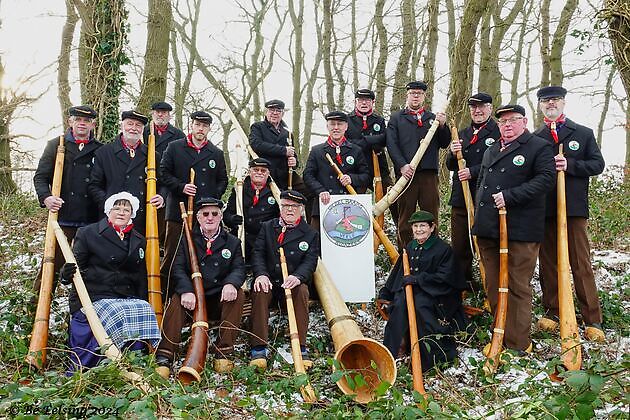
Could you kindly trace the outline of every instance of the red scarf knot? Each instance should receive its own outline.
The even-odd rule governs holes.
[[[132,160],[135,156],[135,151],[140,145],[143,139],[139,139],[136,143],[136,144],[132,146],[128,145],[124,139],[124,138],[121,134],[121,142],[123,147],[127,152]]]
[[[160,136],[164,134],[167,131],[168,127],[168,123],[164,125],[160,125],[154,124],[155,131],[156,131],[158,136]]]
[[[122,228],[118,226],[112,224],[109,220],[108,223],[115,231],[121,240],[124,240],[125,234],[129,232],[133,229],[133,223],[128,224],[126,227]]]
[[[338,145],[333,142],[331,137],[329,136],[327,140],[327,143],[330,147],[335,148],[335,152],[336,154],[335,158],[339,165],[342,165],[343,160],[342,159],[340,146],[344,144],[346,140],[345,136],[342,137]]]
[[[285,222],[281,217],[279,220],[280,226],[282,227],[281,232],[278,237],[277,240],[279,245],[282,245],[284,240],[286,230],[288,229],[292,229],[299,225],[301,220],[301,216],[300,215],[294,224],[289,224]]]
[[[288,226],[282,226],[281,232],[278,237],[277,240],[278,244],[281,245],[283,244],[285,234],[287,227]]]
[[[566,120],[565,116],[566,115],[562,114],[555,120],[551,120],[545,117],[544,122],[550,130],[553,139],[556,144],[559,142],[558,134],[557,133],[557,129],[561,128],[561,126],[565,124]]]
[[[410,115],[415,115],[417,120],[418,127],[422,127],[423,126],[422,119],[421,119],[423,114],[425,110],[424,107],[423,107],[416,111],[414,111],[409,108],[407,108],[407,113]]]
[[[477,128],[476,129],[473,124],[473,128],[473,136],[470,142],[471,145],[476,143],[478,140],[478,133],[484,128],[485,128],[488,123],[489,122],[484,123],[484,124]]]
[[[355,115],[362,118],[362,130],[364,131],[368,129],[367,119],[373,112],[373,110],[371,109],[367,112],[364,114],[359,111],[360,110],[355,109]]]
[[[213,253],[211,248],[213,243],[219,235],[221,231],[221,230],[220,226],[217,231],[212,237],[208,238],[202,231],[202,235],[203,237],[206,241],[206,256],[212,255]]]
[[[189,133],[187,137],[187,145],[197,151],[197,153],[201,153],[200,152],[208,143],[208,142],[207,138],[205,139],[204,140],[200,146],[196,146],[192,140],[192,133]]]

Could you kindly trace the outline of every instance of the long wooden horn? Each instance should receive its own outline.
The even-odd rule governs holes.
[[[406,302],[407,306],[409,329],[412,364],[413,388],[422,395],[426,394],[423,381],[420,346],[416,315],[415,304],[413,290],[413,285],[409,284],[405,286]],[[403,273],[405,276],[410,275],[410,266],[408,256],[406,249],[403,249],[402,264],[403,262]]]
[[[56,241],[55,236],[51,222],[57,222],[58,216],[58,212],[48,211],[48,222],[45,237],[44,254],[39,294],[38,301],[28,353],[25,360],[31,366],[38,369],[42,368],[46,362],[48,336],[49,330],[50,307],[55,274],[54,270],[55,264],[55,247]],[[65,153],[64,136],[60,136],[56,152],[56,156],[51,189],[52,196],[60,196]]]
[[[292,167],[288,167],[288,181],[287,188],[288,190],[292,190],[293,188],[292,184],[294,168]],[[287,140],[287,142],[289,146],[294,147],[294,143],[293,134],[290,130]]]
[[[303,362],[301,351],[298,329],[296,317],[292,297],[291,289],[284,288],[289,323],[289,327],[291,342],[291,351],[294,363],[294,367],[296,374],[306,374],[306,371]],[[311,385],[307,382],[306,384],[300,387],[301,394],[306,402],[312,403],[317,401],[317,398]],[[284,251],[282,247],[279,248],[280,256],[281,269],[284,281],[289,275]]]
[[[366,403],[372,401],[376,398],[375,392],[381,383],[385,382],[392,386],[395,382],[397,374],[396,364],[393,357],[387,348],[377,341],[364,337],[349,311],[323,263],[319,260],[314,276],[314,281],[327,322],[330,329],[336,352],[334,357],[341,367],[349,372],[336,382],[338,386],[346,395],[357,395],[353,398],[360,403]],[[347,375],[361,374],[367,384],[361,386],[352,387],[347,383]]]
[[[191,336],[186,357],[178,373],[178,379],[185,384],[189,384],[195,381],[201,381],[201,374],[205,366],[208,343],[208,327],[205,294],[203,284],[203,279],[200,270],[195,245],[193,240],[186,209],[184,203],[180,201],[180,207],[185,235],[188,246],[189,255],[191,270],[191,277],[193,285],[193,289],[196,299],[196,305],[193,314],[193,323],[191,327]]]
[[[559,315],[560,332],[562,353],[561,357],[564,365],[569,370],[580,370],[582,361],[580,340],[575,311],[569,268],[569,258],[567,224],[566,201],[566,194],[565,171],[557,171],[557,261],[558,283]],[[559,145],[559,154],[563,156],[563,144]]]
[[[502,347],[507,314],[509,285],[508,258],[508,237],[506,216],[507,212],[505,208],[499,208],[499,229],[500,241],[499,246],[500,260],[497,305],[494,320],[494,326],[490,348],[483,369],[486,375],[492,375],[496,371],[499,361],[499,357]]]
[[[382,228],[375,219],[374,215],[371,215],[373,229],[384,246],[390,258],[393,265],[397,260],[400,255],[385,233]],[[329,163],[336,173],[339,179],[344,175],[328,153],[326,153],[326,157]],[[356,190],[350,185],[346,185],[347,191],[352,195],[357,195]]]
[[[401,176],[392,188],[390,188],[383,198],[374,205],[373,210],[373,214],[377,217],[383,214],[387,208],[389,208],[398,198],[402,193],[410,180],[408,180],[403,176]],[[420,140],[420,145],[410,163],[412,167],[417,168],[433,137],[439,125],[439,121],[435,119],[432,124],[424,139]]]
[[[373,182],[373,187],[375,203],[381,200],[383,196],[383,191],[382,180],[378,158],[377,154],[373,151],[371,152],[372,160],[374,177]],[[374,253],[378,252],[378,248],[380,241],[378,235],[374,237]],[[382,228],[384,225],[384,214],[374,218]]]
[[[160,259],[159,238],[157,216],[157,209],[150,203],[150,199],[156,195],[157,191],[156,160],[156,142],[154,132],[154,125],[151,121],[148,139],[146,191],[146,264],[148,284],[148,300],[155,313],[159,327],[162,329],[163,308],[163,304],[160,273]]]
[[[188,196],[188,202],[187,200],[188,208],[187,212],[188,218],[187,216],[188,227],[192,230],[193,221],[194,207],[194,196]],[[190,178],[189,183],[194,185],[195,181],[195,170],[192,168],[190,168]]]

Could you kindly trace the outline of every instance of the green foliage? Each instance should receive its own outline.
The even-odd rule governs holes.
[[[604,174],[591,180],[589,193],[590,209],[589,232],[593,248],[605,248],[627,249],[630,235],[630,226],[628,222],[630,218],[630,182],[627,178],[619,179],[623,174],[622,170],[615,168],[609,168]]]

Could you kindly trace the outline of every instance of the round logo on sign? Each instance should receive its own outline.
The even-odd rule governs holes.
[[[340,199],[326,209],[323,219],[323,228],[327,237],[336,245],[342,247],[354,247],[360,244],[368,235],[371,225],[370,215],[363,205],[354,199]]]
[[[269,198],[268,196],[267,202],[268,200],[268,204],[273,205],[277,202],[275,201],[274,197],[270,196]]]
[[[580,145],[578,141],[573,140],[571,141],[570,141],[568,145],[569,149],[573,151],[577,151],[580,147]]]
[[[140,248],[139,251],[139,257],[140,259],[144,259],[144,255],[145,255],[144,249]]]
[[[216,163],[215,160],[211,159],[212,160],[209,160],[208,164],[210,168],[214,169],[216,167]]]
[[[491,146],[493,143],[494,145],[495,139],[491,138],[487,138],[485,141],[485,145],[487,146]]]
[[[517,166],[522,166],[525,162],[525,157],[522,155],[518,155],[513,158],[513,164]]]
[[[225,259],[229,259],[231,256],[231,251],[228,249],[223,249],[221,252],[222,257]]]
[[[302,251],[307,251],[309,248],[309,244],[307,242],[303,241],[299,243],[298,248]]]
[[[381,130],[381,126],[377,123],[373,125],[373,130],[378,132],[379,131]]]
[[[352,165],[354,162],[355,161],[353,156],[347,156],[346,158],[346,162],[350,165]]]

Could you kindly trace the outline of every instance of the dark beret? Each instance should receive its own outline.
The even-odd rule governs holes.
[[[196,211],[198,211],[202,208],[208,206],[215,206],[220,208],[221,209],[223,208],[224,204],[221,200],[213,197],[204,197],[196,201],[195,205]]]
[[[290,200],[303,205],[306,204],[307,200],[306,197],[299,192],[295,190],[284,190],[286,191],[282,191],[280,195],[280,199],[285,199]]]
[[[473,95],[469,98],[468,103],[470,105],[482,104],[487,103],[491,104],[492,102],[492,96],[488,94],[483,92],[480,92],[474,95]]]
[[[504,105],[498,108],[495,112],[495,118],[499,118],[501,114],[509,112],[515,112],[520,114],[523,116],[527,115],[526,114],[525,110],[522,106],[514,104],[510,104],[508,105]]]
[[[128,110],[130,111],[126,111],[122,112],[121,116],[121,120],[129,119],[133,119],[138,121],[142,123],[143,124],[147,124],[148,120],[148,117],[134,110]]]
[[[325,115],[325,119],[328,121],[329,120],[335,120],[339,121],[348,122],[348,115],[341,111],[331,111]]]
[[[271,165],[270,161],[267,160],[267,159],[261,158],[260,157],[255,159],[250,160],[249,165],[250,168],[255,167],[264,167],[269,169]]]
[[[273,99],[268,101],[264,103],[265,108],[270,109],[272,108],[277,109],[281,109],[281,110],[285,109],[285,103],[282,101],[278,99]]]
[[[561,86],[548,86],[542,88],[537,91],[537,97],[540,101],[540,99],[544,99],[558,97],[563,98],[566,96],[567,90]]]
[[[190,119],[192,120],[196,120],[207,123],[207,124],[211,124],[213,120],[211,116],[211,115],[204,111],[197,111],[190,114]]]
[[[151,109],[154,110],[162,110],[171,111],[173,110],[172,106],[169,103],[161,101],[160,102],[156,102],[152,104]]]
[[[434,217],[432,213],[427,211],[421,210],[419,210],[412,214],[408,221],[408,223],[412,224],[418,222],[432,222],[434,221]]]
[[[92,107],[85,105],[79,105],[81,106],[76,106],[68,108],[68,113],[70,116],[83,117],[91,118],[93,119],[97,117],[97,113],[96,112]]]
[[[355,92],[355,98],[368,98],[374,100],[375,98],[375,94],[372,90],[365,88],[367,89],[360,89]]]
[[[427,90],[428,86],[425,82],[421,81],[412,81],[407,84],[406,87],[407,90],[415,89],[419,89],[425,91]]]

